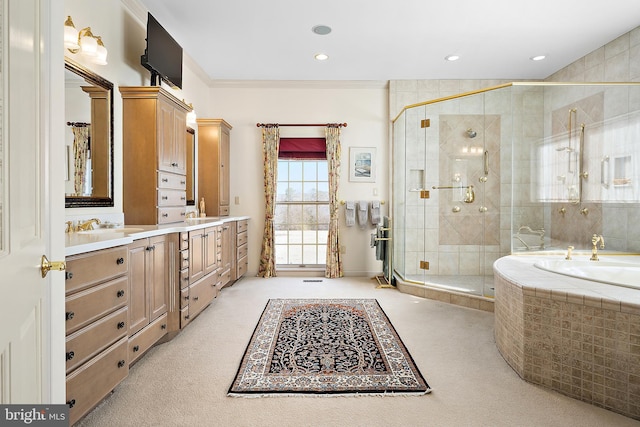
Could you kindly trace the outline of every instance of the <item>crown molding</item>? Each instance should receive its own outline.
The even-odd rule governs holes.
[[[271,88],[284,89],[288,88],[303,89],[389,89],[389,81],[360,81],[338,80],[331,80],[321,81],[315,80],[311,81],[299,80],[220,80],[212,79],[210,86],[215,89],[232,88]]]

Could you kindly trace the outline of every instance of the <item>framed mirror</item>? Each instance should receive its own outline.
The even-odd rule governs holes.
[[[107,80],[68,58],[65,58],[65,119],[66,123],[65,138],[65,207],[107,207],[114,206],[113,163],[113,84]]]

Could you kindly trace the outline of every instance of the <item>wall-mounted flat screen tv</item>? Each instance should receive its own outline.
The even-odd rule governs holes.
[[[159,77],[173,88],[182,88],[182,75],[183,49],[152,15],[148,13],[146,48],[144,53],[141,57],[141,64],[151,72],[151,85],[161,84],[155,80]]]

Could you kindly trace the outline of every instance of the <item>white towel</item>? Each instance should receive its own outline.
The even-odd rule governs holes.
[[[378,201],[372,201],[371,204],[370,217],[371,215],[371,224],[375,226],[376,225],[380,222],[380,202]]]
[[[358,203],[357,214],[358,221],[360,228],[364,228],[367,224],[368,220],[368,202],[364,201],[359,201]]]
[[[345,215],[346,227],[350,227],[355,225],[355,202],[351,201],[347,201],[345,205]]]

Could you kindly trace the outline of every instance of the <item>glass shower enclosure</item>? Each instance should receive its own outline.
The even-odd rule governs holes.
[[[396,280],[489,298],[493,297],[493,262],[502,256],[566,250],[569,245],[577,250],[590,248],[591,234],[600,234],[610,241],[608,248],[615,251],[640,251],[640,227],[636,211],[640,196],[640,83],[614,83],[610,84],[517,82],[408,106],[393,120],[392,201],[393,268]],[[628,221],[635,214],[637,221]]]

